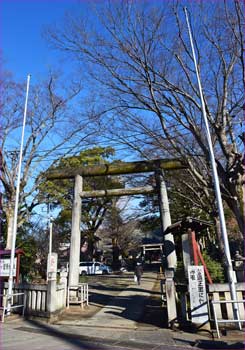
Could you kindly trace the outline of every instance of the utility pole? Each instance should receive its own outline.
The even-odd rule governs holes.
[[[47,282],[49,279],[49,275],[51,263],[52,254],[52,250],[53,232],[53,218],[51,214],[51,205],[49,201],[48,204],[48,225],[47,230],[49,227],[49,250],[47,264]]]
[[[216,164],[209,127],[204,100],[202,88],[198,69],[193,41],[192,34],[186,6],[184,9],[188,30],[195,68],[198,85],[199,90],[203,116],[208,144],[209,150],[210,161],[213,174],[214,185],[219,215],[221,230],[222,238],[223,238],[225,254],[227,263],[227,271],[230,288],[231,297],[233,301],[237,301],[234,273],[232,265],[229,244],[225,220],[223,207],[218,175],[217,171]],[[232,303],[233,307],[233,311],[235,320],[240,320],[237,303]],[[239,327],[241,330],[241,325],[239,322]]]
[[[15,252],[16,236],[17,232],[17,228],[18,208],[19,202],[20,180],[21,174],[22,158],[23,150],[24,138],[26,119],[29,90],[30,80],[30,75],[27,76],[26,96],[24,110],[24,111],[21,140],[20,149],[19,159],[18,170],[17,182],[16,187],[15,204],[14,219],[13,230],[11,248],[10,267],[8,285],[8,298],[7,296],[8,304],[8,313],[10,312],[11,300],[12,291],[13,287],[13,279]]]

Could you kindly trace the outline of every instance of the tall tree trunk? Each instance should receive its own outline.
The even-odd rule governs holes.
[[[244,226],[244,219],[243,215],[242,210],[240,210],[238,199],[236,200],[237,199],[228,198],[226,201],[227,204],[234,215],[235,219],[236,218],[241,235],[241,238],[243,238]]]

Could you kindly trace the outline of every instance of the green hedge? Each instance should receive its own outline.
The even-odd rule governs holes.
[[[215,283],[224,283],[225,281],[225,276],[224,269],[221,263],[218,261],[212,258],[205,252],[202,253],[202,254],[208,270],[212,280]],[[177,268],[175,274],[175,279],[177,283],[185,283],[186,281],[185,275],[184,271],[183,260],[179,260],[178,263]],[[201,263],[198,264],[201,265]]]

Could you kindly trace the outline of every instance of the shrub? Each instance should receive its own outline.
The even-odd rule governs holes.
[[[202,253],[202,254],[209,273],[213,282],[216,283],[224,283],[225,279],[225,275],[223,266],[220,262],[212,258],[205,252]],[[185,276],[184,269],[183,260],[179,260],[178,263],[177,268],[175,274],[175,279],[177,283],[185,283],[187,282]],[[201,265],[200,261],[198,265]]]
[[[225,278],[224,269],[221,263],[221,262],[218,261],[212,258],[205,252],[202,253],[202,254],[208,270],[213,282],[218,283],[223,283],[225,282]]]

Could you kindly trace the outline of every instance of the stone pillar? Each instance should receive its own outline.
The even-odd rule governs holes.
[[[47,292],[47,311],[50,313],[52,313],[56,311],[56,280],[50,280],[48,281]]]
[[[173,328],[174,324],[178,323],[177,315],[176,298],[176,290],[174,280],[174,270],[172,269],[165,269],[165,285],[166,301],[167,305],[168,321],[168,325]]]
[[[167,268],[165,268],[165,286],[166,298],[168,317],[168,323],[171,328],[177,321],[176,293],[174,278],[174,271],[177,265],[177,261],[174,240],[172,233],[164,234],[166,230],[171,224],[171,218],[170,214],[168,198],[166,186],[163,175],[163,171],[159,169],[155,174],[157,187],[158,187],[158,192],[160,213],[162,230],[164,239],[164,251],[167,264]]]
[[[70,247],[69,270],[69,286],[73,286],[78,285],[79,281],[79,270],[81,242],[81,234],[80,230],[81,220],[81,208],[82,206],[80,194],[82,191],[82,186],[83,184],[81,175],[76,175],[75,179],[74,192],[74,196],[72,212],[72,221],[71,238]]]
[[[63,297],[63,301],[62,299],[61,306],[62,304],[65,308],[67,301],[67,278],[68,274],[67,271],[61,271],[60,274],[60,284],[63,284],[65,287]]]
[[[61,271],[60,274],[60,284],[64,284],[67,288],[67,275],[68,275],[67,271]]]
[[[167,263],[167,267],[171,269],[175,269],[177,265],[177,261],[174,240],[172,232],[165,235],[164,234],[165,230],[171,225],[171,218],[170,214],[168,197],[167,192],[166,186],[163,175],[163,171],[162,170],[158,170],[155,174],[157,186],[158,187],[159,203],[161,222],[164,240],[164,250],[166,258]]]

